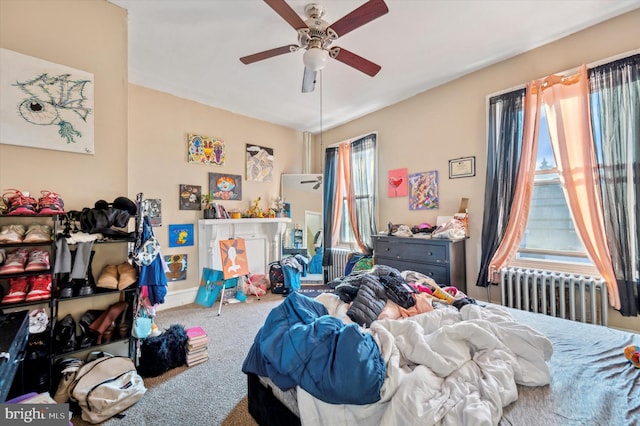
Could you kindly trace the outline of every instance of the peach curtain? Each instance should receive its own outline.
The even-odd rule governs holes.
[[[501,268],[508,266],[513,259],[519,246],[526,226],[534,184],[541,102],[542,98],[539,94],[540,82],[533,81],[527,84],[525,98],[522,152],[519,165],[512,209],[504,238],[490,262],[488,277],[488,282],[499,282],[499,272]]]
[[[611,259],[606,240],[601,196],[591,128],[587,66],[583,65],[577,74],[567,77],[550,76],[542,83],[542,92],[551,139],[551,143],[568,204],[578,235],[591,259],[606,282],[610,303],[615,309],[620,310],[620,298]]]
[[[341,143],[338,148],[338,156],[337,179],[335,200],[336,200],[333,213],[333,226],[332,243],[335,244],[338,242],[343,204],[342,199],[345,192],[348,194],[350,193],[350,159],[351,147],[349,143]]]

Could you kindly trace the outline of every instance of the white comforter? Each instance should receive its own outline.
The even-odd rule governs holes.
[[[516,384],[531,386],[548,385],[550,378],[546,361],[550,359],[553,351],[551,343],[547,338],[529,327],[514,322],[508,313],[495,306],[466,305],[459,313],[454,307],[439,309],[402,320],[378,320],[371,325],[370,332],[376,337],[387,366],[387,376],[381,391],[381,402],[364,406],[328,404],[316,399],[302,389],[297,390],[302,425],[422,425],[496,425],[502,416],[502,408],[518,399]],[[339,311],[340,306],[332,306]]]

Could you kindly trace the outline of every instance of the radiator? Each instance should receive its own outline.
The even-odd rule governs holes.
[[[331,252],[332,260],[333,261],[332,265],[325,267],[325,275],[327,282],[332,280],[336,278],[344,276],[345,272],[345,268],[348,260],[348,255],[352,252],[348,250],[336,248],[332,248],[330,252]]]
[[[509,267],[501,269],[501,286],[502,304],[509,307],[577,321],[593,323],[606,326],[608,321],[608,312],[606,283],[600,278],[537,270]]]

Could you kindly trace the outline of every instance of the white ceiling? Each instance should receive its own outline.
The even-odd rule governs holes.
[[[256,0],[108,0],[129,11],[129,82],[237,113],[303,131],[316,132],[334,127],[464,75],[532,49],[628,11],[640,8],[640,0],[386,0],[389,13],[341,37],[333,43],[380,65],[382,69],[374,78],[330,58],[313,93],[301,93],[303,69],[302,50],[246,65],[239,61],[239,57],[290,44],[297,44],[297,34],[291,26],[264,2]],[[324,19],[331,24],[366,2],[360,0],[325,0],[320,2],[326,9]],[[287,0],[288,4],[305,20],[304,7],[311,0]]]

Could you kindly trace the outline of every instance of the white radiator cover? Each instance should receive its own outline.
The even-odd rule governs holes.
[[[510,267],[500,270],[502,304],[509,307],[577,321],[593,323],[606,326],[608,321],[608,309],[606,284],[602,278],[539,270]]]

